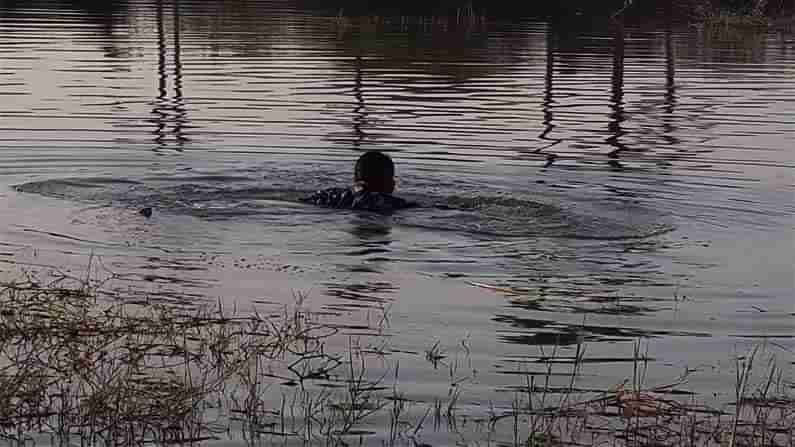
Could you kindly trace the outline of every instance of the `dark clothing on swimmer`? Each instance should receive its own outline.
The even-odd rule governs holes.
[[[301,199],[301,201],[332,208],[371,211],[382,213],[387,213],[406,208],[418,206],[416,204],[386,193],[361,190],[356,190],[352,188],[341,188],[337,187],[318,191],[311,195]]]
[[[394,164],[389,156],[377,151],[368,151],[359,157],[354,168],[354,186],[350,188],[331,188],[322,190],[300,200],[318,205],[335,208],[389,213],[401,209],[417,205],[391,195],[395,191]]]

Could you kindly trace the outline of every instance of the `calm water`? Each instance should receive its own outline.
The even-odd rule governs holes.
[[[296,291],[307,292],[312,306],[359,334],[361,324],[387,308],[394,349],[420,353],[437,342],[452,356],[464,340],[479,375],[465,390],[470,402],[508,403],[506,388],[522,383],[510,373],[557,344],[569,355],[578,339],[586,341],[589,359],[582,382],[599,388],[615,385],[629,375],[627,362],[639,337],[654,360],[646,381],[666,384],[686,370],[693,373],[687,387],[706,398],[732,399],[734,382],[733,357],[764,339],[784,366],[792,361],[794,300],[793,246],[795,105],[795,41],[792,34],[685,28],[614,29],[602,24],[555,24],[529,19],[461,23],[384,17],[346,18],[279,2],[129,2],[110,9],[93,9],[88,2],[0,2],[0,277],[10,278],[22,271],[45,272],[50,265],[74,272],[85,271],[91,253],[99,260],[98,274],[114,272],[128,299],[147,296],[181,305],[219,299],[242,307],[291,302]],[[294,199],[321,187],[347,185],[359,150],[388,150],[397,164],[400,195],[422,202],[424,208],[387,217],[326,210],[297,204]],[[411,397],[424,401],[446,393],[447,373],[429,373],[421,358],[401,363],[401,382],[411,385]],[[143,205],[155,208],[150,219],[136,213]]]

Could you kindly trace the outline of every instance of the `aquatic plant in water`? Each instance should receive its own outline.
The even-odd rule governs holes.
[[[795,437],[795,403],[792,379],[770,359],[760,382],[753,379],[762,351],[759,347],[737,361],[735,400],[728,409],[715,409],[697,403],[695,393],[682,390],[686,377],[666,385],[650,387],[643,384],[649,356],[636,343],[632,377],[608,390],[585,390],[576,385],[583,365],[587,362],[585,344],[578,342],[574,355],[562,355],[556,346],[534,360],[542,371],[517,370],[515,375],[522,383],[508,389],[514,397],[509,407],[480,402],[480,416],[464,409],[466,385],[477,377],[458,360],[469,355],[468,341],[463,341],[457,351],[434,341],[424,352],[405,353],[449,375],[448,389],[431,402],[410,400],[400,385],[398,351],[390,350],[382,317],[371,340],[341,335],[336,327],[307,310],[304,295],[297,294],[295,304],[267,314],[230,312],[220,303],[188,307],[142,302],[132,304],[102,296],[101,283],[61,275],[46,285],[32,278],[0,285],[0,439],[11,445],[87,445],[91,446],[198,445],[222,438],[239,438],[247,445],[346,445],[350,443],[419,446],[436,439],[453,439],[468,445],[566,446],[570,445],[677,446],[791,446]]]

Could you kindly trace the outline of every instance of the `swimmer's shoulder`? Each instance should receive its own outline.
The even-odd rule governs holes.
[[[351,188],[333,187],[332,188],[322,189],[298,200],[307,203],[311,203],[315,205],[336,208],[343,208],[349,206],[353,202],[354,196],[354,192]]]
[[[321,190],[299,200],[300,201],[326,207],[387,213],[403,209],[418,207],[420,205],[415,202],[409,201],[391,194],[375,192],[357,191],[351,188],[345,188],[335,187]]]
[[[355,196],[351,209],[355,209],[387,213],[403,209],[411,208],[417,206],[417,204],[387,193],[373,192],[358,192]]]
[[[392,208],[396,210],[400,209],[415,208],[420,207],[419,203],[391,195],[389,195],[391,202]]]

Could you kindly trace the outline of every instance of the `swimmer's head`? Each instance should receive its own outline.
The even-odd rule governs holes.
[[[369,151],[362,155],[356,162],[354,174],[354,181],[357,187],[361,188],[366,191],[391,194],[395,190],[394,169],[394,165],[390,157],[378,151]]]

